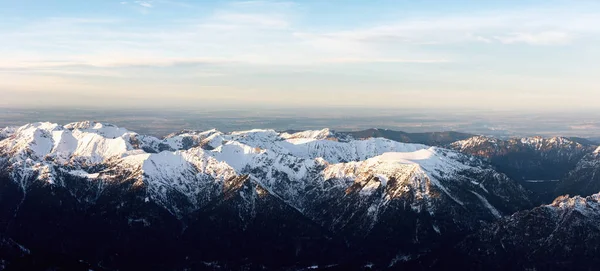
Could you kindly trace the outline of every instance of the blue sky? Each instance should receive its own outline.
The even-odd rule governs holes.
[[[154,107],[249,107],[268,106],[317,107],[348,106],[399,108],[538,109],[600,109],[600,72],[596,66],[600,56],[600,3],[596,1],[421,1],[387,0],[359,1],[355,0],[261,1],[192,1],[178,0],[130,1],[124,0],[56,1],[25,0],[21,1],[0,1],[0,58],[0,106],[45,106]]]

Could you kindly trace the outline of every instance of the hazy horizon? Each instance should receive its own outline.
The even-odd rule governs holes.
[[[408,132],[433,132],[452,131],[493,136],[502,138],[530,136],[568,136],[592,139],[600,142],[600,112],[534,112],[478,110],[460,110],[390,109],[386,110],[363,108],[304,108],[214,109],[200,108],[192,110],[180,109],[158,110],[154,108],[137,109],[79,108],[0,108],[0,127],[11,126],[18,126],[33,122],[46,121],[62,124],[87,120],[111,123],[142,134],[148,134],[161,137],[171,133],[186,129],[195,130],[207,130],[215,128],[221,131],[226,132],[255,129],[296,130],[310,130],[328,128],[339,131],[355,131],[373,128],[377,128]]]

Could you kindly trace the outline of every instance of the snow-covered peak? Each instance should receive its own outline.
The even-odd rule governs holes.
[[[499,141],[495,138],[488,137],[484,136],[473,136],[473,137],[463,140],[457,141],[453,143],[452,142],[452,147],[459,150],[476,147],[485,144],[492,144],[497,145]]]
[[[568,138],[562,137],[555,137],[545,138],[538,136],[534,137],[524,138],[521,139],[522,144],[530,146],[537,150],[541,150],[555,148],[563,147],[576,148],[584,148],[581,144],[572,140]]]
[[[378,173],[391,172],[404,165],[417,166],[427,171],[446,170],[447,172],[459,168],[465,168],[466,166],[453,159],[445,158],[444,156],[437,152],[437,148],[431,146],[431,148],[405,152],[387,152],[377,156],[361,161],[347,163],[357,165],[359,164],[366,169],[376,169]]]
[[[520,141],[522,144],[535,145],[533,146],[540,144],[544,141],[544,138],[540,136],[535,136],[533,137],[529,137],[521,138]]]
[[[252,130],[241,131],[237,131],[230,133],[233,135],[243,136],[252,137],[270,137],[277,136],[278,134],[275,130],[269,129],[250,129]]]
[[[585,197],[578,196],[570,197],[567,195],[561,196],[557,198],[550,204],[545,207],[550,208],[557,210],[566,211],[576,211],[584,215],[600,215],[600,193]]]
[[[65,129],[74,130],[79,130],[83,132],[94,133],[100,135],[104,137],[111,138],[121,137],[127,134],[133,134],[126,129],[117,127],[116,125],[104,123],[88,121],[84,121],[82,122],[71,123],[64,126]]]
[[[161,143],[167,146],[172,150],[184,150],[189,149],[193,147],[204,145],[208,146],[211,148],[217,147],[216,146],[213,141],[213,139],[220,137],[224,134],[215,129],[204,131],[197,131],[185,130],[175,133],[169,135],[164,138]]]
[[[380,186],[385,186],[389,178],[393,178],[398,181],[402,182],[406,182],[406,186],[397,187],[392,196],[396,197],[408,191],[418,191],[422,190],[420,186],[424,185],[426,179],[430,181],[437,189],[444,192],[451,198],[456,199],[452,194],[438,179],[453,176],[459,172],[464,170],[471,169],[475,170],[471,166],[461,163],[456,159],[460,154],[439,149],[435,147],[405,152],[388,152],[378,156],[373,157],[363,161],[328,165],[324,172],[325,178],[351,179],[359,179],[371,176],[376,176],[381,184],[373,183],[367,186],[372,188],[376,188]],[[368,194],[371,192],[360,192]]]
[[[559,157],[576,158],[577,156],[591,152],[594,146],[586,145],[565,137],[558,137],[544,138],[540,136],[519,138],[515,138],[504,140],[480,136],[476,136],[465,140],[455,142],[451,144],[452,148],[462,152],[484,157],[491,157],[497,155],[504,155],[511,152],[526,152],[533,151],[545,155],[554,155]]]
[[[455,142],[451,145],[455,148],[463,149],[468,148],[472,148],[488,144],[496,145],[497,146],[501,144],[518,144],[531,147],[535,149],[538,149],[571,145],[577,147],[582,145],[568,138],[562,137],[554,137],[546,138],[539,136],[518,138],[514,138],[507,140],[502,140],[495,138],[483,136],[475,136],[468,139]]]
[[[0,129],[0,140],[2,140],[6,138],[11,136],[14,132],[16,129],[17,128],[10,127],[7,127]]]
[[[81,121],[79,122],[73,122],[65,125],[63,126],[67,129],[89,129],[95,126],[95,122],[91,121]]]
[[[281,133],[281,137],[292,143],[299,144],[315,140],[334,139],[334,133],[328,128],[320,130],[311,130],[293,133],[292,134],[288,133]]]
[[[411,152],[396,152],[384,153],[383,155],[369,159],[381,162],[407,164],[414,164],[435,175],[440,172],[447,173],[453,173],[459,170],[463,170],[470,167],[461,162],[456,158],[460,155],[453,152],[442,151],[438,148],[433,147],[426,149],[422,149]]]
[[[71,161],[75,161],[90,163],[99,163],[111,157],[124,155],[129,151],[134,149],[130,141],[132,136],[136,134],[115,126],[106,124],[87,122],[68,124],[64,127],[54,123],[35,123],[22,126],[15,131],[12,137],[4,140],[0,142],[0,146],[6,151],[12,154],[12,159],[32,159],[38,161],[49,159],[55,159],[57,162],[64,163]]]
[[[437,158],[433,147],[428,149],[423,149],[412,152],[395,152],[385,153],[377,157],[379,161],[391,161],[405,163],[419,163],[425,161],[430,161],[434,158]]]
[[[63,128],[54,123],[42,122],[38,123],[34,123],[25,125],[17,128],[12,137],[4,140],[0,142],[0,148],[4,149],[15,155],[23,156],[29,154],[33,157],[39,159],[50,153],[54,146],[53,139],[53,132],[62,132]]]
[[[206,137],[210,136],[214,134],[222,134],[221,132],[216,129],[211,129],[209,130],[203,131],[189,130],[185,130],[167,135],[165,138],[183,137],[187,136],[191,136]]]
[[[0,129],[0,140],[7,138],[14,134],[18,127],[7,127]]]
[[[252,147],[235,141],[231,141],[226,144],[219,146],[209,153],[219,161],[222,161],[228,164],[238,172],[242,172],[243,169],[251,163],[252,159],[257,155],[265,151],[257,147]]]
[[[594,154],[600,154],[600,147],[598,147],[594,152]]]

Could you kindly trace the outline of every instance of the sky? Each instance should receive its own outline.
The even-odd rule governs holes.
[[[440,109],[559,110],[600,109],[600,1],[554,0],[487,1],[415,0],[311,0],[295,1],[149,0],[145,1],[113,0],[0,0],[0,106],[59,107],[225,108],[264,107],[340,107]]]

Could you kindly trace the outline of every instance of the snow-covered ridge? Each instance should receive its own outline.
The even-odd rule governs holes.
[[[0,129],[0,140],[10,137],[16,131],[18,127],[7,127]]]
[[[34,123],[17,128],[10,137],[0,141],[0,155],[7,157],[13,171],[12,176],[25,190],[31,178],[55,185],[63,185],[63,173],[97,182],[119,182],[124,174],[137,180],[136,184],[148,188],[148,198],[161,204],[174,213],[181,213],[183,207],[172,206],[170,195],[177,194],[184,196],[192,206],[201,206],[222,191],[227,180],[246,175],[298,210],[310,209],[311,198],[328,197],[330,189],[348,190],[354,183],[359,194],[365,196],[375,193],[388,186],[388,180],[395,180],[395,186],[385,190],[384,202],[378,203],[379,208],[391,200],[407,193],[414,195],[414,201],[427,201],[425,209],[434,212],[434,201],[443,196],[460,205],[470,197],[481,203],[489,203],[485,198],[488,191],[482,182],[462,173],[466,171],[476,174],[491,174],[500,183],[506,179],[486,168],[482,168],[479,162],[454,151],[418,144],[402,143],[382,138],[372,138],[361,140],[348,139],[338,140],[329,129],[292,133],[280,133],[273,130],[255,130],[227,133],[222,133],[216,130],[202,131],[184,131],[172,134],[162,139],[141,135],[113,125],[93,122],[78,122],[62,126],[50,123]],[[473,192],[462,196],[457,196],[463,185]],[[482,205],[496,215],[495,209]],[[62,167],[59,171],[55,171],[56,166]]]
[[[586,197],[576,196],[570,197],[567,195],[558,197],[550,204],[544,207],[549,208],[559,211],[576,211],[586,216],[591,215],[600,216],[600,193]]]
[[[130,142],[131,137],[136,134],[115,126],[96,123],[89,123],[77,123],[61,126],[51,123],[35,123],[26,125],[18,128],[11,137],[0,142],[0,148],[11,154],[13,159],[30,159],[36,161],[48,160],[51,159],[58,163],[66,163],[75,158],[84,160],[84,162],[93,163],[99,163],[110,157],[121,156],[134,149]]]
[[[347,179],[349,178],[358,179],[370,176],[375,176],[380,181],[368,183],[360,193],[364,195],[370,195],[374,189],[381,187],[385,187],[389,178],[393,178],[397,180],[412,180],[405,186],[401,185],[387,197],[396,197],[401,195],[403,191],[398,190],[414,190],[418,191],[427,189],[421,189],[422,183],[426,179],[433,183],[435,187],[460,204],[461,204],[443,184],[437,180],[445,174],[449,175],[456,174],[460,171],[470,169],[471,167],[449,157],[444,156],[442,152],[435,147],[406,152],[388,152],[378,156],[362,161],[329,165],[324,171],[324,175],[326,179],[336,178],[339,179]],[[428,195],[420,195],[426,198],[431,196],[428,191],[424,193]]]
[[[292,133],[293,134],[285,133],[281,133],[281,137],[292,143],[296,144],[300,144],[309,142],[317,140],[321,140],[326,139],[336,140],[332,131],[328,128],[320,130],[312,130],[300,132]]]
[[[455,142],[450,145],[450,147],[461,152],[483,157],[488,157],[499,155],[504,155],[509,152],[530,151],[534,151],[539,153],[543,156],[549,154],[553,154],[562,157],[572,158],[591,152],[595,146],[579,142],[575,140],[563,137],[555,137],[545,138],[538,136],[534,137],[514,138],[506,140],[482,136],[475,136],[468,139]]]
[[[452,144],[453,147],[457,149],[464,149],[466,148],[478,146],[484,144],[492,144],[496,146],[498,145],[499,140],[495,138],[483,136],[473,136],[473,137],[463,140],[457,141],[453,143]]]
[[[530,147],[536,149],[551,148],[549,147],[569,146],[576,148],[580,147],[583,145],[566,137],[553,137],[545,138],[540,136],[517,138],[513,138],[506,140],[501,140],[496,138],[484,136],[474,136],[468,139],[455,142],[451,145],[456,149],[460,149],[471,148],[486,145],[500,146],[503,145],[517,144]]]

